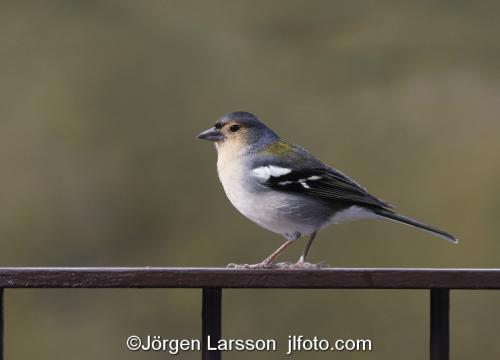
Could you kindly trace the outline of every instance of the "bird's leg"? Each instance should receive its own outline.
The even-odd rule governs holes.
[[[260,263],[248,265],[244,265],[245,268],[255,269],[262,268],[268,268],[272,266],[272,264],[273,260],[281,254],[288,246],[294,242],[294,240],[288,240],[284,243],[270,255]]]
[[[306,245],[304,252],[294,266],[303,268],[306,267],[313,267],[315,268],[319,266],[312,264],[306,262],[306,258],[310,249],[311,246],[315,238],[317,233],[313,232],[310,236]]]

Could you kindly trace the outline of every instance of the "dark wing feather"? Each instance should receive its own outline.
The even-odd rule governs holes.
[[[361,186],[343,174],[332,168],[315,168],[311,169],[306,169],[294,170],[287,174],[279,176],[272,176],[263,184],[275,190],[302,194],[319,198],[328,201],[340,201],[355,205],[373,206],[375,207],[389,210],[391,208],[389,204],[378,199],[370,194]]]
[[[263,150],[252,164],[252,168],[267,166],[275,166],[290,169],[289,173],[279,176],[271,176],[262,184],[275,190],[302,194],[318,198],[330,202],[344,202],[348,205],[354,205],[369,206],[380,209],[391,210],[391,205],[371,195],[360,185],[342,173],[326,165],[317,159],[304,149],[298,146],[279,140]]]

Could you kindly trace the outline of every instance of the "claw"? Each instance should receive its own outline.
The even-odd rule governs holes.
[[[255,264],[239,264],[231,263],[227,265],[227,268],[242,269],[268,269],[277,268],[277,266],[271,263],[263,262]]]
[[[281,269],[292,269],[294,266],[294,264],[290,262],[286,261],[284,262],[277,263],[275,264],[276,268]]]
[[[325,262],[321,262],[316,264],[303,261],[304,260],[300,260],[295,263],[285,262],[276,263],[275,264],[263,261],[263,262],[255,264],[241,264],[231,263],[226,266],[227,268],[238,269],[283,269],[312,270],[326,268],[331,266]]]
[[[317,264],[306,262],[305,262],[302,258],[293,265],[293,268],[298,269],[304,269],[311,270],[316,269],[327,268],[331,266],[325,262],[315,263]]]

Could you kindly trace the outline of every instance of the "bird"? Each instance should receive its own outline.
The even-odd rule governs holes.
[[[458,242],[457,238],[449,233],[398,213],[394,209],[392,205],[372,195],[363,187],[350,177],[319,160],[302,147],[288,143],[253,114],[243,111],[236,111],[220,117],[212,127],[198,135],[199,139],[207,140],[214,143],[217,151],[217,170],[219,179],[228,198],[234,207],[246,217],[258,225],[285,238],[284,243],[261,262],[254,264],[242,264],[243,268],[258,269],[277,267],[274,260],[295,241],[304,236],[309,237],[302,255],[295,264],[285,263],[295,268],[315,268],[320,265],[307,262],[307,256],[318,232],[329,225],[351,220],[368,219],[386,219],[424,230],[454,243]]]

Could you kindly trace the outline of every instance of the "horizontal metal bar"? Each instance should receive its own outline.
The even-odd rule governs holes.
[[[209,288],[283,288],[376,289],[421,289],[438,288],[461,289],[500,289],[500,269],[440,269],[364,268],[334,268],[315,270],[291,270],[273,269],[257,270],[214,268],[0,268],[0,287],[5,288]]]

